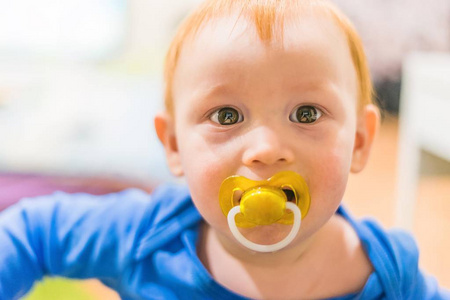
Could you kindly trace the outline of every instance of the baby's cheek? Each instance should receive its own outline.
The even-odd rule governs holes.
[[[211,221],[218,216],[222,216],[218,198],[219,189],[222,181],[227,177],[234,174],[236,168],[233,163],[232,152],[226,151],[225,147],[220,147],[205,143],[192,137],[189,143],[184,144],[185,146],[182,150],[182,158],[185,177],[195,204],[200,212],[207,221]]]
[[[324,201],[338,203],[340,202],[344,193],[348,177],[349,169],[348,157],[339,151],[332,151],[323,155],[322,157],[316,165],[311,171],[311,189],[312,197],[316,196],[320,201]]]

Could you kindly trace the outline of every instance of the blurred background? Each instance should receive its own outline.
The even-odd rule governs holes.
[[[162,69],[165,52],[178,24],[200,0],[41,0],[0,0],[0,210],[24,197],[50,193],[54,190],[72,192],[83,191],[100,194],[117,191],[129,187],[138,187],[150,191],[159,183],[173,180],[166,166],[162,150],[154,132],[153,117],[162,106]],[[363,39],[378,95],[377,100],[384,109],[384,116],[369,165],[362,173],[351,177],[344,202],[358,217],[375,217],[387,228],[400,226],[414,233],[421,250],[420,266],[436,277],[442,286],[450,287],[450,117],[450,0],[433,0],[425,3],[419,0],[367,1],[333,0],[355,24]],[[33,290],[27,299],[112,299],[117,296],[95,281],[74,282],[60,279],[47,279]]]

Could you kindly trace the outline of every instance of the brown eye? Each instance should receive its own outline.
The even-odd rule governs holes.
[[[216,111],[212,114],[210,119],[214,122],[218,123],[222,125],[232,125],[242,121],[243,119],[242,115],[235,109],[230,107],[225,107]]]
[[[294,122],[301,123],[313,123],[319,119],[322,115],[321,111],[316,108],[313,106],[300,106],[293,111],[289,117],[290,120]]]

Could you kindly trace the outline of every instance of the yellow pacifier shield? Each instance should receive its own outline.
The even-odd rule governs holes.
[[[309,210],[310,202],[310,197],[308,188],[303,178],[297,173],[290,171],[283,171],[266,180],[260,181],[254,181],[241,176],[231,176],[224,180],[219,191],[219,199],[222,211],[226,217],[230,210],[236,206],[240,205],[240,212],[235,217],[237,227],[252,227],[258,225],[267,225],[275,223],[288,224],[293,224],[293,213],[286,209],[286,201],[292,201],[297,205],[301,212],[301,217],[304,218]]]

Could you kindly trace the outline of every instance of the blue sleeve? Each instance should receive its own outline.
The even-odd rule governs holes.
[[[417,285],[421,287],[421,299],[438,300],[445,300],[443,299],[450,300],[450,291],[440,288],[435,278],[428,276],[421,272],[417,279]],[[418,299],[416,294],[410,293],[410,299]]]
[[[128,190],[120,193],[101,196],[82,194],[69,195],[62,193],[56,193],[50,196],[22,200],[17,204],[0,213],[0,299],[17,299],[28,291],[36,280],[40,280],[45,275],[55,275],[76,278],[90,278],[95,277],[108,282],[112,285],[119,282],[125,268],[130,264],[136,243],[146,223],[145,219],[149,205],[149,195],[139,190]]]
[[[391,241],[396,253],[397,263],[400,272],[401,280],[401,287],[405,299],[420,299],[427,300],[450,299],[450,292],[440,287],[439,286],[435,278],[426,274],[419,269],[419,251],[416,243],[413,237],[407,233],[401,230],[391,230]]]

